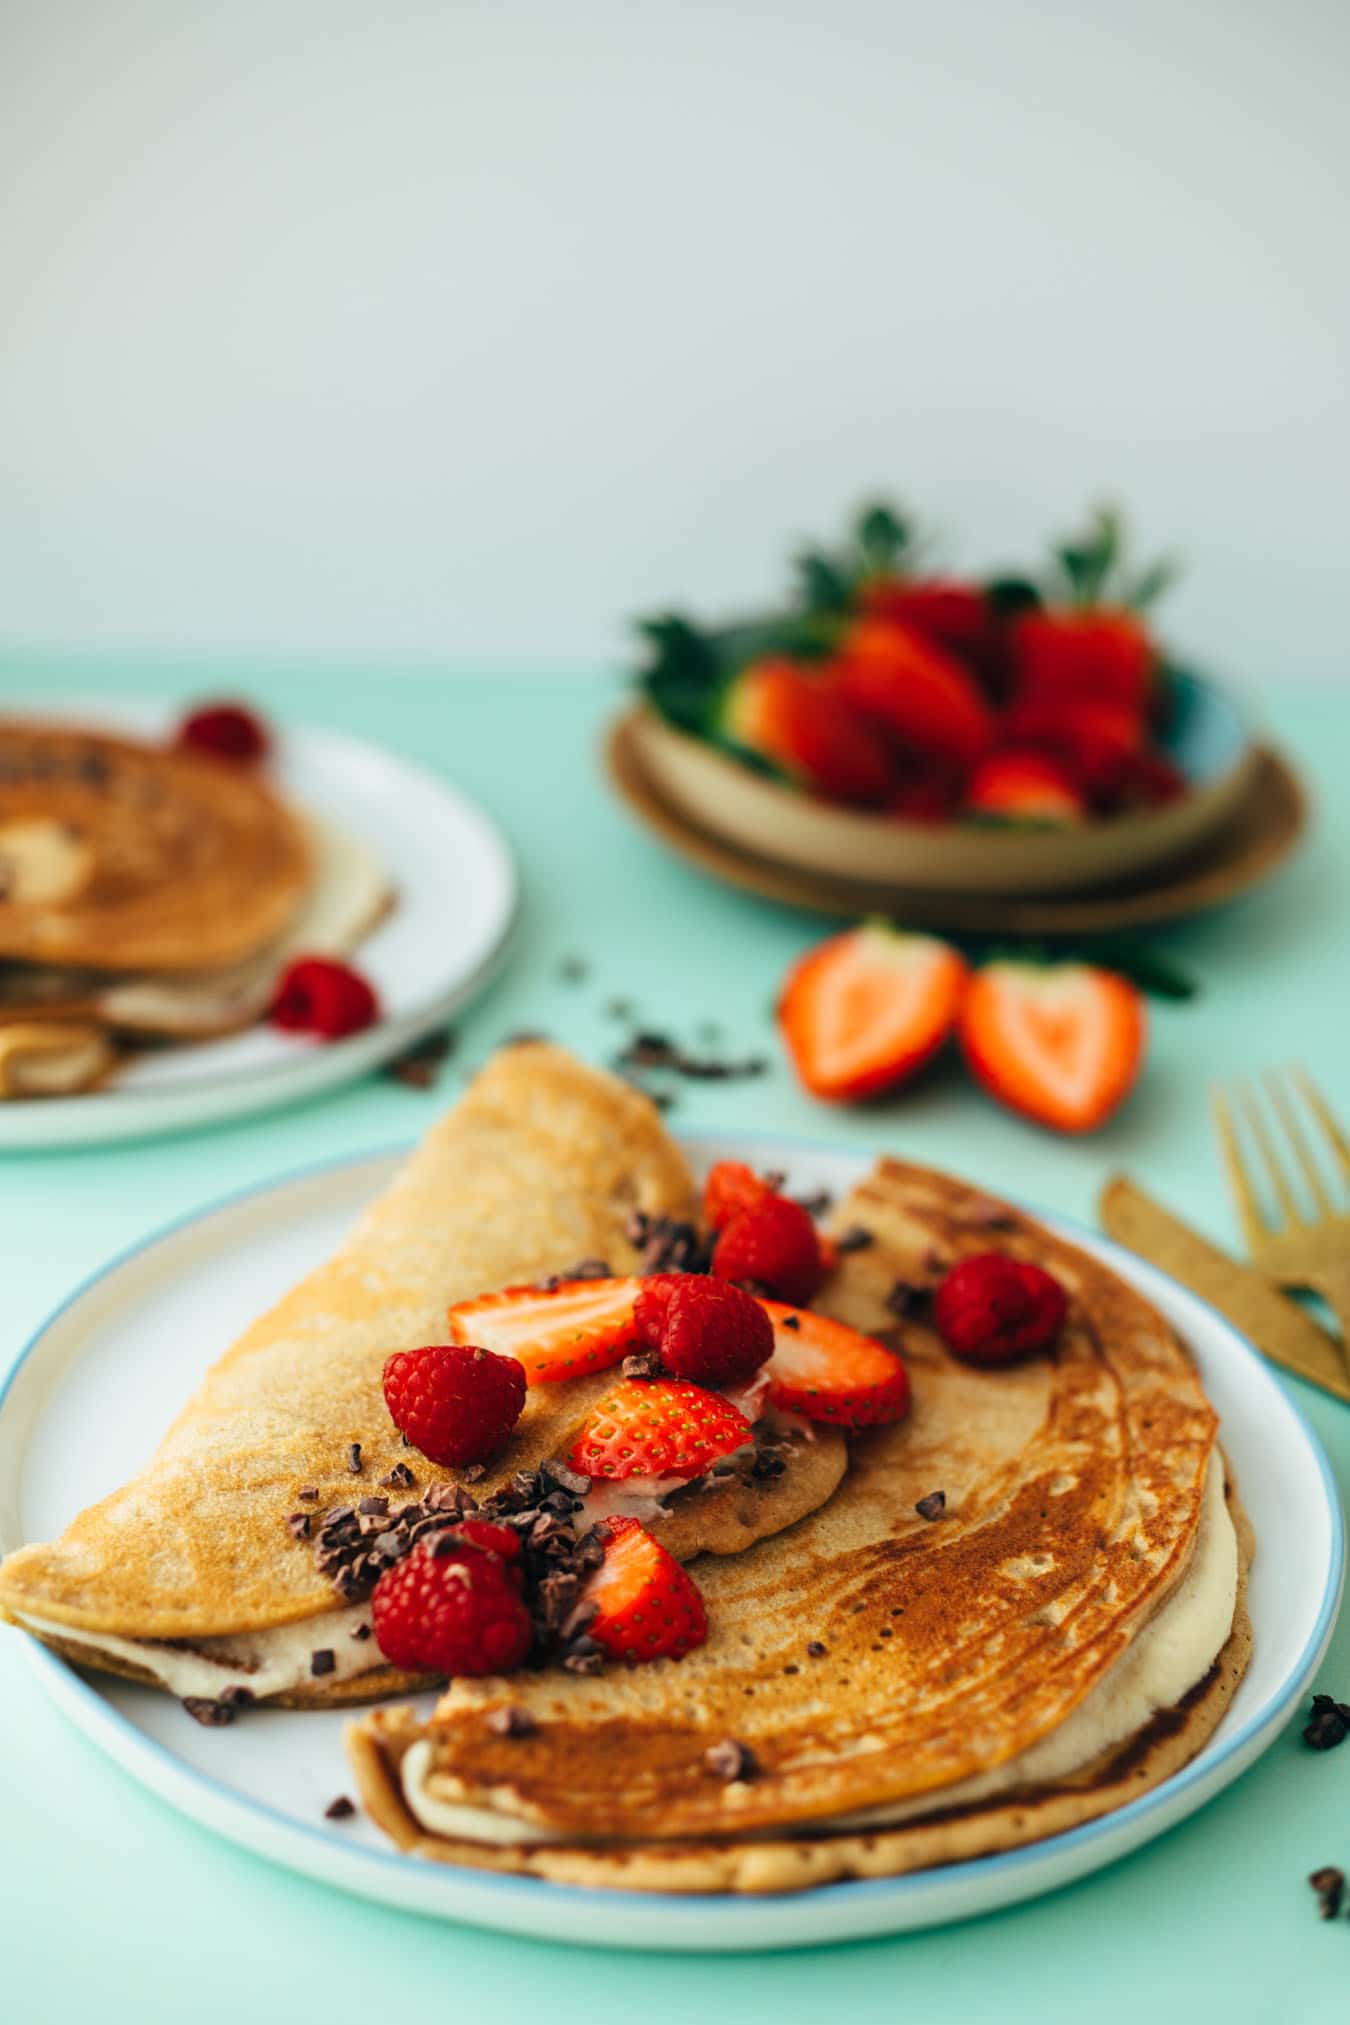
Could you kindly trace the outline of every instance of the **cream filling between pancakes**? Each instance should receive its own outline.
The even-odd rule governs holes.
[[[1207,1674],[1232,1630],[1238,1583],[1238,1543],[1226,1501],[1223,1461],[1216,1451],[1208,1469],[1193,1554],[1181,1581],[1116,1663],[1066,1720],[1023,1753],[997,1767],[913,1799],[795,1825],[787,1830],[764,1830],[757,1837],[899,1826],[938,1811],[980,1805],[1063,1780],[1143,1730],[1156,1713],[1179,1703]],[[461,1803],[434,1791],[434,1745],[428,1738],[410,1747],[402,1762],[402,1789],[410,1811],[427,1831],[454,1839],[510,1845],[579,1840],[499,1812]]]

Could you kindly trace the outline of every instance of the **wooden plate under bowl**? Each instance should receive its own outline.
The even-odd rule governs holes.
[[[821,876],[745,852],[694,824],[662,795],[644,764],[636,708],[612,723],[605,741],[605,763],[611,781],[636,818],[674,852],[710,876],[783,905],[840,918],[886,913],[914,926],[978,934],[1081,935],[1164,923],[1206,911],[1252,890],[1274,874],[1296,848],[1308,822],[1307,799],[1300,780],[1282,756],[1266,746],[1255,750],[1249,785],[1227,825],[1188,855],[1149,875],[1081,896],[1017,896],[944,892]]]

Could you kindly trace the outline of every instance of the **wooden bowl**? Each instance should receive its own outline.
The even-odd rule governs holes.
[[[756,857],[816,876],[885,888],[908,887],[934,893],[1029,896],[1077,893],[1129,881],[1191,853],[1228,824],[1252,785],[1258,759],[1241,713],[1225,692],[1194,677],[1177,676],[1175,705],[1164,748],[1190,782],[1188,794],[1165,806],[1069,827],[1038,829],[955,823],[923,825],[830,804],[756,773],[703,741],[675,729],[646,705],[629,719],[642,766],[665,801],[698,828]]]

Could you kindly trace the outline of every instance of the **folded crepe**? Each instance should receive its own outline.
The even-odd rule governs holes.
[[[695,1891],[774,1891],[928,1866],[1029,1841],[1105,1812],[1158,1783],[1198,1750],[1226,1708],[1250,1651],[1242,1581],[1250,1539],[1216,1440],[1216,1418],[1187,1354],[1161,1316],[1108,1269],[1025,1218],[945,1177],[888,1161],[840,1207],[835,1227],[869,1230],[874,1244],[849,1256],[819,1305],[877,1335],[894,1327],[914,1380],[910,1420],[857,1437],[843,1488],[809,1519],[737,1558],[699,1569],[711,1632],[687,1657],[581,1679],[556,1674],[454,1683],[427,1723],[407,1709],[377,1712],[349,1729],[349,1751],[366,1809],[400,1847],[436,1859],[582,1884]],[[995,1248],[1053,1270],[1070,1294],[1070,1316],[1054,1354],[992,1372],[956,1363],[924,1321],[923,1292],[956,1257]],[[535,1723],[489,1721],[506,1703],[520,1705]]]
[[[545,1044],[504,1050],[430,1135],[337,1253],[252,1326],[215,1365],[139,1476],[77,1517],[55,1544],[24,1546],[0,1563],[0,1613],[77,1662],[157,1684],[199,1704],[243,1697],[306,1707],[367,1698],[420,1682],[383,1665],[370,1633],[368,1607],[317,1550],[328,1513],[361,1545],[435,1487],[465,1480],[404,1447],[382,1398],[382,1367],[392,1350],[444,1340],[447,1304],[603,1257],[620,1273],[639,1269],[629,1229],[633,1213],[682,1218],[695,1204],[688,1167],[645,1096]],[[842,1438],[825,1430],[820,1441],[794,1437],[785,1474],[771,1482],[692,1485],[669,1500],[668,1538],[681,1554],[733,1552],[799,1517],[832,1493],[846,1465]],[[568,1436],[614,1377],[613,1373],[532,1387],[507,1449],[472,1486],[478,1498],[567,1448]],[[362,1497],[389,1498],[389,1518],[349,1511]]]
[[[311,869],[303,828],[262,780],[245,769],[185,752],[71,727],[0,719],[0,957],[109,970],[193,971],[246,961],[276,938],[290,922],[310,885]]]

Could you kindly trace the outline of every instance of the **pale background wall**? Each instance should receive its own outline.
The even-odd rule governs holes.
[[[0,34],[0,645],[323,658],[403,666],[574,667],[615,658],[626,613],[676,599],[733,608],[775,581],[785,543],[832,520],[864,488],[890,484],[930,510],[962,560],[1005,563],[1107,486],[1132,506],[1151,543],[1187,549],[1193,570],[1170,610],[1180,640],[1246,681],[1350,677],[1350,510],[1349,7],[1340,0],[1023,0],[1023,4],[588,0],[575,7],[467,0],[4,0]]]

